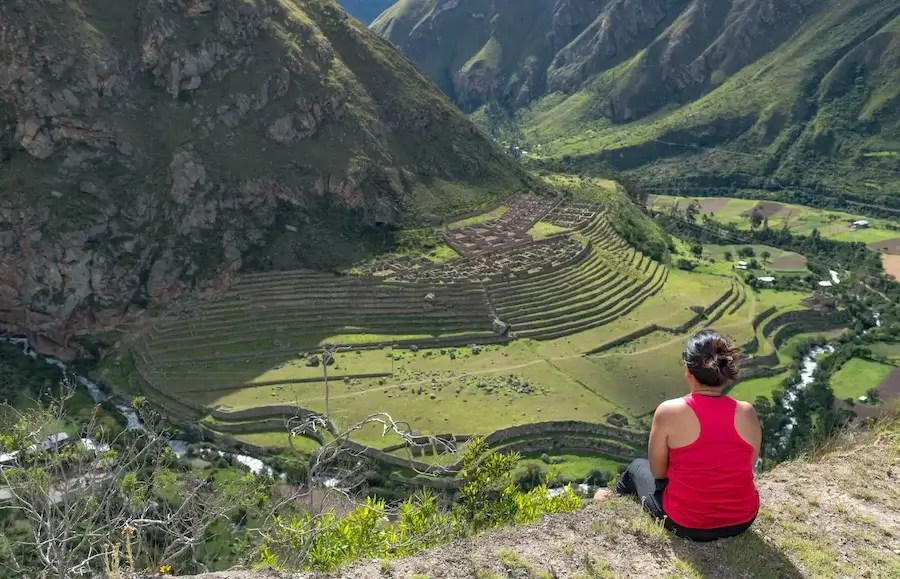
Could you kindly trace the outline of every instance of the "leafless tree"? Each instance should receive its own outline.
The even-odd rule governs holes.
[[[180,469],[159,424],[149,411],[144,413],[146,429],[125,431],[115,434],[101,424],[99,407],[80,431],[82,437],[66,438],[55,431],[70,419],[65,409],[72,396],[73,386],[66,380],[61,397],[50,406],[19,413],[7,406],[4,411],[18,418],[4,429],[0,441],[5,452],[0,470],[0,485],[6,492],[7,499],[0,508],[20,523],[20,532],[14,539],[19,549],[9,549],[3,571],[27,571],[25,576],[44,576],[62,579],[78,575],[113,575],[119,567],[144,568],[186,561],[194,568],[203,568],[196,549],[218,532],[228,532],[229,515],[240,505],[255,499],[259,483],[250,475],[226,485],[216,485]]]

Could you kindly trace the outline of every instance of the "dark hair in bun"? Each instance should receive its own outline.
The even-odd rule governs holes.
[[[740,352],[738,347],[732,344],[730,340],[712,329],[704,329],[694,334],[687,342],[683,355],[684,362],[691,374],[702,384],[712,387],[722,387],[738,378],[740,363]]]

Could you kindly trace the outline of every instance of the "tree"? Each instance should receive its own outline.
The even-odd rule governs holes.
[[[724,259],[727,261],[732,261],[733,259],[733,255],[731,251],[726,251],[724,254]]]
[[[768,262],[769,258],[771,257],[771,253],[767,250],[766,250],[762,252],[761,253],[761,257],[764,263]]]
[[[697,244],[693,244],[691,247],[691,251],[694,256],[698,258],[702,257],[703,251],[703,245],[698,243]]]
[[[696,222],[696,218],[700,211],[699,205],[695,202],[691,202],[685,210],[685,218],[688,222],[692,224]]]
[[[739,248],[738,253],[739,257],[746,258],[755,257],[755,252],[753,247],[747,246]]]
[[[870,404],[877,405],[880,401],[880,391],[878,387],[873,387],[866,391],[867,400]]]
[[[758,229],[765,219],[762,213],[758,208],[754,208],[750,215],[750,221],[751,229]]]
[[[216,525],[240,507],[252,508],[263,497],[258,493],[260,481],[250,474],[225,481],[211,481],[184,468],[167,444],[169,440],[153,427],[160,425],[138,398],[135,403],[148,425],[144,430],[130,430],[111,437],[95,420],[81,428],[83,438],[70,442],[59,437],[46,438],[52,426],[67,422],[66,405],[74,390],[68,383],[63,397],[49,406],[18,413],[10,407],[2,409],[18,418],[0,430],[0,446],[15,459],[0,467],[0,486],[5,486],[12,499],[0,508],[16,520],[18,531],[11,556],[14,567],[28,576],[44,576],[62,579],[84,572],[93,577],[121,568],[154,569],[170,564],[187,571],[206,570],[198,554],[227,528]]]

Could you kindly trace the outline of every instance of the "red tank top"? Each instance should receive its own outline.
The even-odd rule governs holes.
[[[697,440],[684,447],[669,449],[668,482],[663,494],[663,509],[672,521],[683,527],[697,529],[711,529],[743,524],[754,518],[758,511],[759,499],[754,483],[752,462],[753,448],[736,432],[734,421],[737,401],[727,396],[715,397],[690,394],[683,398],[700,422],[700,434]]]

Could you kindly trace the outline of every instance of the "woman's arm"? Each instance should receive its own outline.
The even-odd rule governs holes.
[[[737,426],[739,435],[743,438],[753,447],[752,464],[754,468],[761,452],[762,436],[761,427],[758,416],[752,404],[745,402],[739,402],[738,406],[740,423]]]
[[[668,435],[667,428],[670,415],[670,412],[664,401],[657,409],[654,415],[650,431],[648,449],[648,459],[652,475],[657,479],[662,479],[666,477],[668,462],[668,446],[667,441]]]

